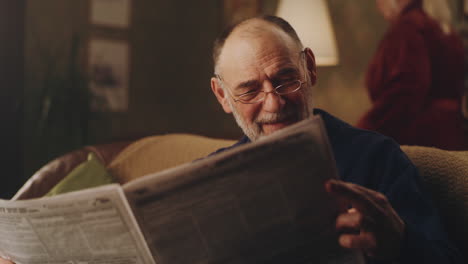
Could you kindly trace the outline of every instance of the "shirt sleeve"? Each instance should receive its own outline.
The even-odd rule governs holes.
[[[419,263],[431,264],[442,263],[464,263],[461,255],[457,248],[450,242],[445,231],[437,210],[434,206],[429,195],[421,190],[422,183],[417,169],[400,149],[397,144],[389,139],[382,147],[386,150],[385,154],[380,154],[381,158],[377,159],[375,170],[380,172],[382,176],[377,189],[381,192],[386,195],[393,207],[406,224],[405,235],[403,242],[401,246],[400,257],[398,263],[402,264]]]

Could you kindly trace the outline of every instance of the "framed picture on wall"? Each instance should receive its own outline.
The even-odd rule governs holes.
[[[128,28],[130,21],[130,11],[131,5],[130,0],[90,0],[90,23],[96,25],[121,28]]]
[[[90,101],[90,110],[94,112],[125,112],[128,108],[129,63],[129,50],[127,41],[103,39],[91,39],[89,43],[88,52],[88,67],[89,77]]]

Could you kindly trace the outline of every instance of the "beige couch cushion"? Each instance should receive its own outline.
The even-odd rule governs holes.
[[[188,134],[169,134],[147,137],[139,140],[133,143],[123,150],[111,163],[108,167],[110,173],[119,183],[125,183],[136,178],[172,167],[204,157],[220,148],[229,146],[235,143],[235,141],[209,138],[201,136]]]
[[[423,179],[424,185],[428,192],[432,194],[433,201],[441,213],[445,225],[450,236],[457,244],[461,251],[467,254],[468,250],[468,243],[465,242],[468,235],[468,227],[466,226],[468,222],[468,151],[446,151],[435,148],[414,146],[402,146],[402,149],[417,167]]]

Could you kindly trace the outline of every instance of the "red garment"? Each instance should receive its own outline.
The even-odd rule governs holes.
[[[376,131],[393,138],[400,144],[430,146],[453,150],[468,149],[461,111],[461,93],[463,89],[463,79],[464,51],[461,39],[455,33],[449,34],[444,33],[437,22],[432,19],[423,11],[420,3],[416,2],[407,8],[391,26],[381,42],[367,72],[366,83],[373,106],[362,118],[358,123],[358,127]]]

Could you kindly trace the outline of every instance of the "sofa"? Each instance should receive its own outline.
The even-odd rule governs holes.
[[[230,140],[210,138],[191,134],[168,134],[148,137],[131,142],[119,142],[110,144],[94,146],[88,146],[64,155],[50,162],[36,172],[16,194],[12,199],[28,199],[41,197],[46,193],[79,164],[85,161],[88,153],[93,152],[116,181],[122,184],[147,174],[159,171],[201,158],[220,148],[232,145],[234,141]],[[447,151],[434,148],[414,146],[401,146],[403,150],[418,168],[422,177],[423,186],[431,195],[436,206],[439,210],[450,237],[467,256],[468,250],[468,200],[468,151]]]
[[[86,161],[89,152],[94,153],[118,183],[123,184],[131,180],[153,172],[159,171],[201,158],[220,148],[232,145],[235,141],[231,140],[210,138],[197,135],[187,134],[168,134],[147,137],[134,141],[119,142],[101,145],[87,146],[61,156],[53,160],[46,164],[35,173],[33,175],[14,196],[13,200],[38,198],[43,196],[53,187],[58,183],[77,166]]]

